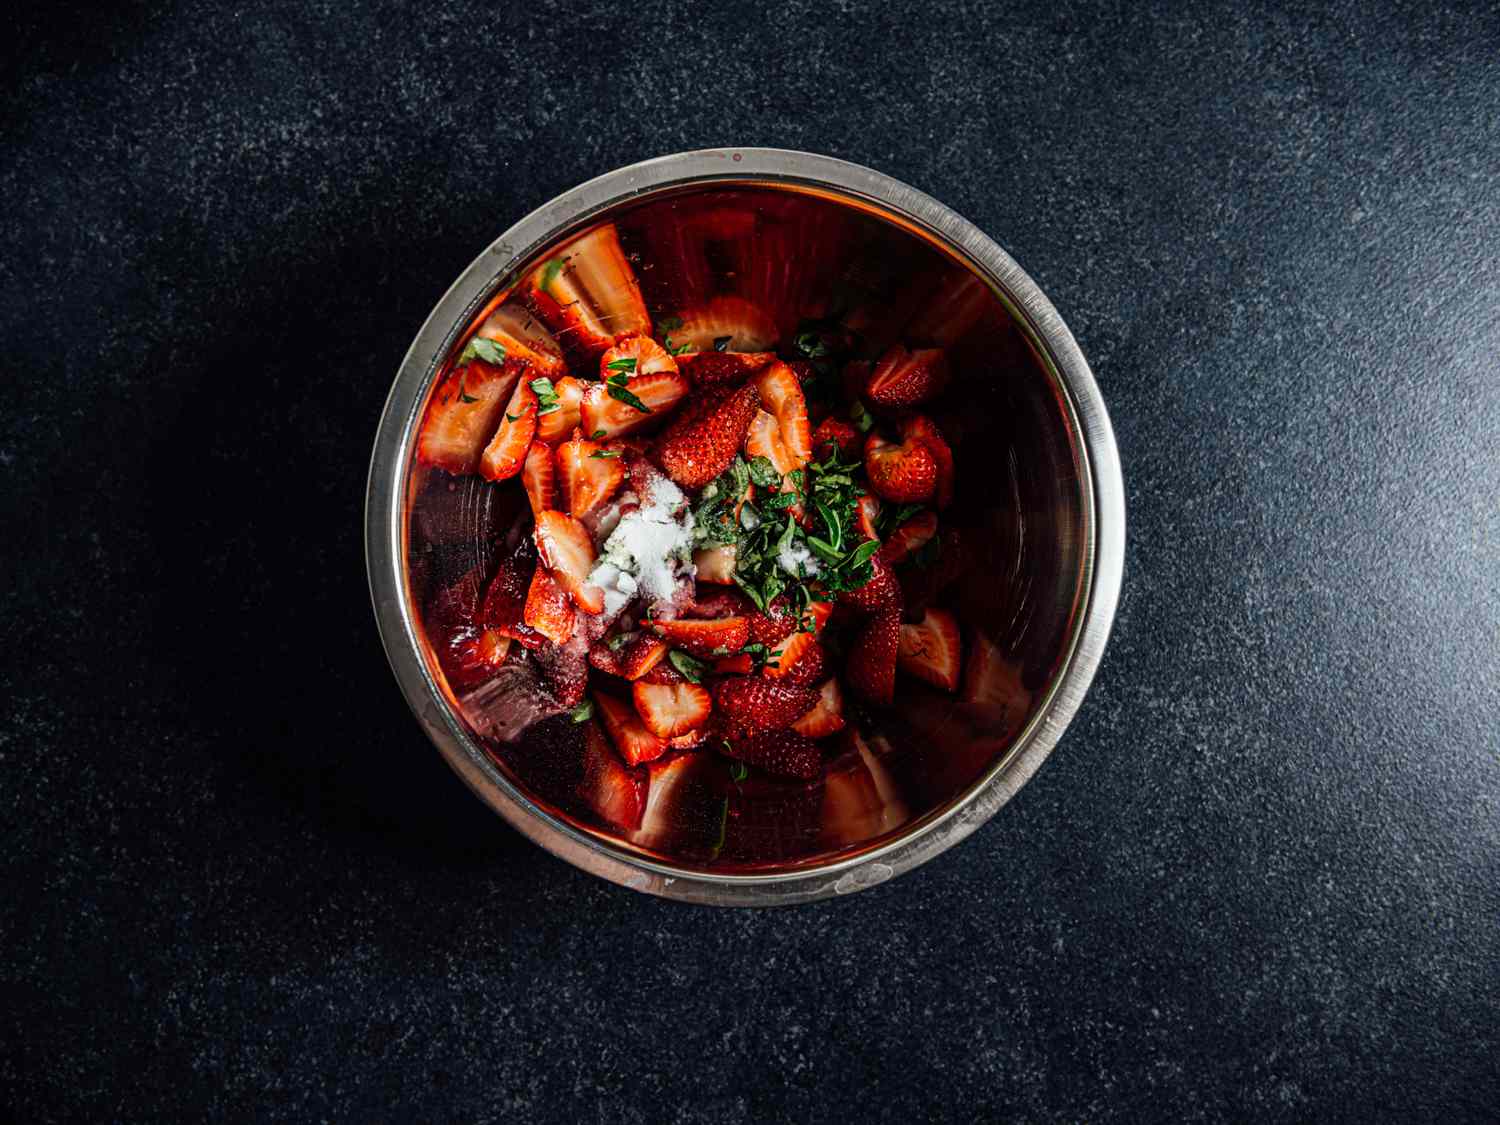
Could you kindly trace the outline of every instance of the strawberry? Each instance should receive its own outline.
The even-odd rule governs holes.
[[[852,644],[844,673],[851,689],[867,701],[876,704],[890,704],[893,700],[901,620],[898,612],[888,610],[872,617]]]
[[[700,489],[729,468],[740,447],[750,423],[760,408],[760,399],[756,384],[701,391],[689,406],[669,424],[657,445],[657,460],[672,480],[685,488]]]
[[[811,709],[793,724],[792,729],[808,738],[816,739],[828,736],[842,729],[845,724],[842,693],[837,677],[830,677],[820,685],[818,700]]]
[[[699,352],[718,350],[717,341],[728,339],[725,349],[745,353],[765,352],[773,348],[778,340],[777,326],[770,315],[760,306],[742,297],[723,295],[711,298],[700,306],[678,313],[681,324],[670,333],[675,345],[685,345]]]
[[[839,603],[867,613],[901,612],[903,601],[901,588],[891,567],[877,554],[871,561],[873,573],[871,579],[859,588],[842,592],[838,596]]]
[[[538,415],[536,436],[545,443],[554,446],[566,439],[580,423],[580,410],[582,398],[586,386],[585,382],[569,375],[552,381],[552,393],[557,401],[557,408]]]
[[[818,694],[809,688],[793,686],[760,676],[747,676],[721,680],[714,687],[714,704],[722,715],[731,736],[743,736],[761,732],[781,730],[800,718],[817,700]]]
[[[821,842],[830,847],[847,847],[875,839],[903,825],[909,818],[909,809],[894,780],[882,762],[855,736],[856,752],[831,762],[825,774],[820,822],[822,826]]]
[[[520,361],[528,364],[535,375],[556,378],[567,373],[561,349],[553,336],[521,305],[513,301],[506,301],[488,315],[474,335],[478,338],[491,340],[505,349],[507,359]]]
[[[596,688],[591,694],[601,720],[620,755],[628,765],[635,766],[655,760],[667,751],[667,743],[647,729],[631,703]]]
[[[422,464],[433,465],[455,475],[471,473],[477,469],[485,445],[493,435],[502,415],[502,411],[526,368],[522,362],[512,360],[498,367],[476,359],[449,371],[429,402],[418,437],[417,458]]]
[[[980,631],[975,630],[967,655],[960,698],[964,702],[996,709],[1009,716],[1022,716],[1030,705],[1031,693],[1024,684],[1020,664],[1008,658],[996,643]]]
[[[638,679],[652,671],[667,654],[669,647],[661,638],[652,633],[642,631],[635,634],[633,639],[621,642],[616,637],[612,647],[612,642],[599,642],[591,647],[589,655],[590,664],[602,671],[632,681]]]
[[[686,380],[677,372],[661,371],[620,380],[619,373],[614,373],[615,383],[599,382],[589,384],[583,394],[579,411],[582,433],[591,440],[626,434],[662,419],[684,396],[688,388]],[[614,397],[612,390],[626,392],[638,399],[646,409],[642,410],[630,403]]]
[[[636,277],[624,254],[614,224],[606,224],[564,246],[523,280],[520,287],[526,304],[557,337],[559,342],[582,362],[590,362],[616,341],[633,335],[650,335],[651,325]]]
[[[804,395],[799,381],[794,371],[786,363],[774,362],[754,379],[764,410],[775,418],[781,446],[785,449],[786,458],[792,462],[791,468],[782,468],[780,459],[772,455],[772,459],[783,474],[808,463],[812,454],[811,434]]]
[[[683,619],[653,621],[652,625],[670,644],[700,658],[709,658],[739,651],[749,640],[749,624],[743,616],[709,620]],[[726,650],[716,654],[715,650]]]
[[[521,478],[534,515],[539,517],[542,512],[555,506],[556,490],[556,477],[553,450],[542,441],[533,440],[523,463]]]
[[[697,582],[725,585],[732,585],[737,553],[734,543],[696,550],[693,557]]]
[[[631,377],[662,372],[678,373],[678,362],[664,347],[651,337],[642,335],[624,339],[604,352],[599,361],[599,380],[605,380],[622,373]]]
[[[624,479],[625,473],[619,449],[606,449],[603,445],[582,439],[576,430],[572,438],[558,447],[556,457],[568,513],[575,519],[582,519],[612,497]]]
[[[861,534],[866,540],[879,539],[876,524],[881,510],[881,506],[879,498],[869,493],[863,493],[855,503],[856,524]]]
[[[518,552],[502,560],[486,590],[476,618],[480,625],[494,628],[503,635],[519,641],[526,648],[535,648],[542,644],[544,639],[542,635],[524,623],[524,614],[536,561]]]
[[[532,386],[532,377],[528,371],[516,384],[493,437],[485,448],[479,464],[480,474],[491,480],[509,479],[520,472],[536,429],[537,396]]]
[[[939,517],[931,511],[921,511],[893,530],[879,551],[882,560],[893,566],[902,562],[933,538],[937,531]]]
[[[632,694],[635,707],[646,727],[659,738],[672,739],[700,728],[708,719],[712,706],[711,696],[706,688],[685,680],[675,683],[655,683],[637,679],[632,688]]]
[[[691,616],[701,618],[719,618],[745,616],[755,612],[754,604],[739,590],[733,587],[725,589],[713,589],[697,592],[694,602],[689,611]]]
[[[826,460],[836,448],[846,460],[856,459],[860,456],[863,440],[857,429],[850,422],[829,415],[821,421],[813,434],[813,455],[818,461]]]
[[[900,503],[924,502],[932,498],[936,486],[937,463],[924,441],[912,438],[897,446],[872,432],[866,440],[864,458],[865,467],[872,491],[882,499]]]
[[[826,602],[819,602],[809,605],[798,622],[796,628],[768,653],[764,668],[764,675],[773,678],[784,678],[805,659],[805,654],[817,645],[816,638],[831,613],[832,605]],[[790,680],[804,685],[818,678],[815,674],[808,681]],[[810,626],[812,631],[804,631]]]
[[[545,644],[534,650],[532,654],[558,706],[570,711],[582,701],[588,684],[589,674],[587,652],[580,638],[580,643]]]
[[[807,737],[792,731],[776,730],[752,735],[721,744],[721,753],[776,775],[804,779],[816,778],[822,770],[822,755],[817,745]]]
[[[899,426],[900,433],[904,441],[917,440],[924,444],[933,458],[936,466],[935,504],[940,510],[949,506],[953,500],[954,478],[954,460],[951,448],[936,425],[928,418],[919,414],[911,414],[901,420]]]
[[[644,770],[633,770],[624,765],[611,747],[609,740],[598,724],[591,721],[586,725],[581,779],[578,784],[577,795],[604,823],[629,832],[639,826],[647,795],[647,778]]]
[[[555,581],[546,567],[538,566],[533,573],[523,612],[523,624],[556,645],[565,644],[572,636],[576,622],[576,614],[566,594]]]
[[[941,391],[948,379],[948,362],[945,352],[935,348],[910,351],[899,343],[889,348],[874,365],[865,384],[864,396],[876,405],[892,409],[911,406],[928,400]]]
[[[748,377],[762,370],[777,358],[774,352],[721,352],[714,350],[706,350],[678,356],[679,369],[696,388],[741,383]]]
[[[751,655],[742,652],[717,658],[713,666],[714,675],[748,675],[754,671],[754,665]]]
[[[749,614],[750,640],[769,647],[775,645],[794,632],[799,626],[799,615],[793,610],[791,600],[783,594],[774,599],[764,611],[755,611]]]
[[[595,615],[603,609],[604,599],[602,590],[587,581],[595,562],[594,546],[588,532],[577,519],[558,511],[545,511],[536,519],[535,540],[541,560],[557,582],[581,609]]]
[[[959,685],[961,658],[961,645],[958,621],[949,610],[929,608],[919,624],[903,624],[900,628],[897,663],[900,670],[950,692],[956,691]]]
[[[780,651],[771,655],[767,661],[766,674],[783,680],[789,684],[808,687],[817,685],[825,678],[827,667],[826,651],[811,634],[795,633],[784,641]],[[792,649],[793,643],[805,638],[805,642]],[[777,666],[775,670],[770,669],[773,661]]]

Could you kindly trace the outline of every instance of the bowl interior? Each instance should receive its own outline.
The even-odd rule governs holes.
[[[712,348],[710,308],[749,317],[785,358],[814,351],[808,401],[837,400],[847,362],[875,358],[893,343],[945,349],[953,376],[943,396],[923,407],[951,444],[955,464],[953,504],[940,514],[938,536],[899,570],[909,607],[926,601],[952,610],[961,627],[964,668],[960,688],[947,693],[903,673],[893,708],[866,708],[846,697],[845,728],[824,741],[825,774],[813,783],[782,781],[753,770],[746,774],[710,750],[677,753],[635,771],[646,807],[639,823],[613,824],[582,798],[588,770],[584,725],[551,711],[534,658],[514,645],[501,674],[475,679],[454,669],[451,606],[481,590],[503,555],[531,530],[530,507],[518,480],[495,483],[410,461],[406,472],[405,590],[429,671],[469,736],[540,810],[618,851],[690,871],[757,874],[801,870],[860,855],[947,811],[999,767],[1045,698],[1072,646],[1086,573],[1088,478],[1071,402],[1016,306],[979,268],[947,249],[933,233],[875,203],[824,188],[764,183],[718,183],[664,191],[620,205],[561,235],[494,282],[493,295],[470,324],[455,325],[450,352],[435,368],[434,388],[476,325],[502,308],[529,319],[519,280],[602,226],[614,227],[628,269],[598,284],[638,288],[657,335]],[[581,375],[569,332],[556,334]]]

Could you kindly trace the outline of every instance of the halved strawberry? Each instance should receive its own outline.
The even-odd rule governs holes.
[[[869,493],[863,493],[855,503],[856,524],[862,536],[867,540],[878,539],[877,524],[881,509],[880,499]]]
[[[817,636],[833,610],[830,602],[816,602],[809,605],[803,612],[795,630],[785,637],[768,653],[764,667],[764,675],[773,678],[785,677],[802,662],[805,653],[817,644]],[[797,678],[788,682],[803,682]]]
[[[804,394],[795,372],[785,363],[777,362],[772,364],[756,377],[755,382],[764,410],[775,418],[781,447],[785,450],[785,457],[770,456],[783,474],[807,464],[812,455],[811,433]],[[782,460],[791,461],[791,468],[782,468]]]
[[[865,386],[865,397],[874,404],[891,409],[911,406],[928,400],[940,392],[948,380],[948,360],[942,349],[933,348],[911,351],[897,343],[887,350],[873,366]]]
[[[534,516],[538,516],[544,511],[555,507],[556,493],[556,477],[553,452],[549,446],[541,441],[534,440],[524,460],[521,477]]]
[[[698,657],[707,658],[739,651],[749,640],[749,624],[743,616],[708,620],[679,618],[671,621],[661,620],[653,621],[652,625],[670,644]]]
[[[901,625],[897,664],[899,669],[947,691],[956,691],[959,685],[961,660],[961,644],[958,622],[954,615],[946,609],[929,608],[920,623]]]
[[[768,731],[777,731],[789,726],[809,710],[818,697],[816,692],[808,688],[794,686],[760,676],[746,676],[721,680],[714,686],[714,703],[732,736],[741,736]],[[894,671],[894,648],[891,659]]]
[[[697,590],[693,604],[688,611],[693,617],[706,619],[736,617],[747,617],[755,611],[754,604],[737,588]]]
[[[618,638],[599,642],[590,648],[589,662],[602,671],[632,681],[640,678],[653,670],[667,654],[670,646],[658,636],[648,631],[639,631],[631,639],[622,641]]]
[[[822,769],[822,757],[820,748],[807,737],[790,730],[776,730],[745,736],[720,744],[720,752],[728,757],[745,762],[767,772],[780,776],[808,779],[818,776]]]
[[[637,679],[632,688],[632,694],[635,707],[646,727],[659,738],[671,739],[699,728],[708,720],[712,707],[712,701],[708,690],[700,685],[683,680],[676,683],[655,683]]]
[[[936,467],[936,480],[934,498],[937,508],[943,509],[950,505],[953,499],[954,479],[954,460],[951,448],[936,425],[928,418],[919,414],[911,414],[901,420],[899,426],[901,437],[907,441],[918,440],[924,444],[933,457]]]
[[[838,602],[867,613],[901,613],[903,598],[901,588],[891,567],[878,554],[871,559],[872,578],[862,586],[855,589],[841,592],[838,596]]]
[[[556,340],[537,319],[520,304],[512,300],[504,303],[490,314],[475,333],[476,337],[494,341],[504,348],[507,358],[527,362],[536,376],[557,377],[566,373],[561,350]]]
[[[936,461],[923,440],[910,439],[897,446],[873,432],[866,439],[864,462],[871,489],[883,499],[899,503],[923,502],[932,498],[936,487],[937,469]]]
[[[647,779],[645,771],[633,770],[624,765],[610,745],[609,739],[597,723],[591,721],[586,725],[582,772],[577,791],[578,797],[604,821],[612,826],[629,832],[639,826],[647,795]]]
[[[657,460],[672,480],[685,488],[700,489],[729,468],[740,448],[751,420],[759,410],[760,398],[757,386],[752,383],[742,386],[700,391],[686,409],[669,424],[657,444]]]
[[[774,352],[722,352],[711,349],[703,351],[688,353],[678,357],[679,368],[695,387],[705,387],[740,383],[775,361],[777,357]]]
[[[755,610],[748,615],[751,641],[767,646],[775,645],[794,632],[800,625],[799,614],[794,610],[790,597],[783,595],[774,599],[765,610]]]
[[[576,430],[574,436],[559,446],[556,455],[567,512],[576,519],[582,519],[612,497],[624,479],[625,473],[619,449],[609,449],[592,441],[584,440]]]
[[[531,385],[532,377],[528,371],[515,385],[493,437],[485,448],[479,464],[479,473],[491,481],[508,479],[519,473],[534,436],[536,427],[537,395]]]
[[[887,563],[893,566],[903,561],[934,537],[938,527],[938,516],[933,512],[924,510],[913,516],[893,530],[879,551],[880,557]]]
[[[552,381],[552,393],[557,402],[557,408],[538,414],[536,436],[542,441],[554,446],[566,439],[579,424],[581,403],[586,383],[569,375]]]
[[[834,449],[838,450],[846,460],[859,458],[862,449],[863,439],[856,427],[847,421],[830,415],[821,421],[813,434],[813,456],[820,461],[828,459]]]
[[[851,689],[871,703],[889,704],[893,701],[901,621],[899,612],[887,611],[875,615],[863,628],[851,647],[845,668],[846,679]]]
[[[576,613],[565,591],[558,585],[546,567],[537,566],[532,576],[523,612],[523,624],[557,645],[562,645],[571,638],[576,624]]]
[[[737,555],[735,544],[724,544],[695,551],[693,558],[697,581],[723,585],[732,585]]]
[[[662,420],[684,396],[688,388],[686,380],[677,372],[662,371],[626,379],[613,383],[601,382],[589,384],[583,393],[580,410],[582,434],[592,440],[625,434]],[[644,412],[633,404],[617,397],[612,392],[625,392],[635,397],[645,408]]]
[[[668,748],[665,740],[655,735],[644,725],[632,704],[595,687],[591,694],[599,715],[613,743],[626,763],[633,766],[652,761],[664,754]]]
[[[492,627],[503,635],[519,641],[526,648],[535,648],[543,643],[544,637],[535,629],[525,624],[524,617],[535,565],[534,559],[518,551],[502,560],[485,591],[476,619],[481,626]],[[571,635],[571,624],[567,631]]]
[[[564,644],[545,644],[532,651],[532,655],[558,707],[571,711],[582,701],[589,682],[587,651],[583,638],[579,636]]]
[[[806,737],[814,739],[825,737],[842,729],[845,724],[842,692],[836,677],[830,677],[820,685],[818,702],[792,725],[792,729]]]
[[[632,336],[620,341],[601,355],[599,363],[599,379],[606,380],[620,374],[631,377],[662,372],[678,373],[678,362],[662,345],[649,336]]]
[[[773,349],[779,336],[775,321],[763,307],[742,297],[721,294],[700,305],[677,313],[682,324],[670,333],[675,344],[688,346],[696,351],[729,350],[745,353],[763,352]],[[721,349],[718,341],[728,340]]]
[[[535,539],[541,561],[576,604],[588,613],[597,614],[604,608],[603,590],[587,581],[595,563],[594,545],[588,532],[577,519],[558,511],[544,511],[536,520]]]
[[[827,660],[826,649],[808,634],[797,633],[783,641],[783,651],[773,654],[767,662],[767,674],[772,675],[770,666],[773,661],[777,664],[775,677],[797,686],[817,686],[827,675]],[[787,650],[791,642],[804,637],[809,638],[806,644],[800,645],[795,653]]]
[[[590,361],[616,341],[632,335],[650,335],[651,323],[633,271],[621,247],[615,225],[605,224],[567,244],[530,274],[521,285],[524,300],[557,337],[559,343],[583,361]]]
[[[519,361],[508,361],[502,366],[495,366],[476,359],[449,372],[428,404],[418,439],[417,456],[421,463],[438,467],[456,475],[475,472],[486,444],[494,434],[504,408],[526,367]]]

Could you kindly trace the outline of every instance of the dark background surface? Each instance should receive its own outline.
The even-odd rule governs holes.
[[[35,6],[5,33],[0,211],[0,466],[4,507],[0,1105],[20,1120],[199,1118],[663,1121],[1192,1118],[1478,1120],[1500,1116],[1500,761],[1500,501],[1500,15],[1493,5],[1169,6],[824,5],[550,4],[355,8],[298,2],[217,9],[192,5]],[[434,300],[473,256],[519,215],[585,178],[647,155],[725,143],[808,148],[870,164],[934,194],[998,239],[1049,293],[1089,354],[1117,427],[1132,518],[1121,612],[1096,685],[1059,749],[1016,801],[966,843],[911,875],[851,899],[778,912],[723,912],[653,901],[586,877],[523,841],[471,797],[421,737],[389,675],[368,610],[359,530],[368,447],[392,373]]]

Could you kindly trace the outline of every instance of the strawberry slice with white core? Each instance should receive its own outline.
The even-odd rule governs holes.
[[[591,694],[599,716],[620,755],[628,765],[633,766],[659,758],[668,748],[665,740],[652,733],[641,720],[633,704],[596,688]]]
[[[924,441],[914,438],[898,444],[888,441],[876,433],[871,433],[866,440],[864,462],[871,489],[882,499],[898,503],[926,502],[934,496],[937,478],[937,463]]]
[[[792,729],[806,737],[816,739],[834,734],[845,726],[842,692],[836,677],[831,677],[820,685],[818,702],[805,714],[793,723]]]
[[[647,777],[644,770],[634,770],[626,766],[611,746],[609,738],[596,722],[589,721],[586,726],[581,778],[577,790],[579,798],[604,822],[618,829],[632,831],[638,827],[645,807],[647,792]]]
[[[473,473],[477,468],[486,445],[494,435],[503,412],[526,366],[516,360],[497,366],[475,359],[454,369],[444,379],[428,405],[418,440],[417,455],[421,463],[441,468],[455,475]]]
[[[592,614],[600,613],[604,607],[603,590],[587,581],[596,561],[593,541],[584,527],[577,519],[558,511],[545,511],[536,519],[535,540],[541,560],[557,582],[581,609]]]
[[[938,516],[930,511],[921,511],[893,530],[879,551],[880,557],[887,563],[894,566],[907,559],[930,541],[937,532]]]
[[[508,358],[526,362],[537,375],[555,378],[566,374],[566,369],[561,350],[556,340],[533,314],[514,301],[507,301],[488,316],[476,332],[476,337],[493,341],[503,347]]]
[[[491,480],[509,479],[520,472],[535,433],[538,401],[531,374],[527,372],[518,381],[508,401],[493,437],[485,448],[479,464],[480,474]]]
[[[521,477],[534,517],[555,506],[556,492],[556,476],[553,451],[543,442],[534,440],[524,460]]]
[[[532,576],[523,611],[523,624],[556,645],[563,645],[572,637],[576,623],[576,614],[568,595],[554,579],[546,567],[537,566]]]
[[[793,369],[780,361],[772,364],[757,376],[755,382],[764,409],[776,419],[780,439],[788,457],[794,462],[792,468],[799,468],[808,463],[812,454],[811,428],[809,424],[805,399],[799,379]]]
[[[573,438],[559,446],[556,455],[563,495],[569,515],[577,519],[584,518],[611,498],[624,480],[625,472],[620,451],[583,439],[576,432]]]
[[[724,585],[733,585],[737,551],[734,544],[727,544],[697,550],[693,557],[697,581],[706,583]]]
[[[946,691],[956,691],[959,685],[961,668],[961,643],[958,623],[954,615],[946,609],[928,608],[919,624],[902,624],[899,638],[897,664],[899,669]]]
[[[832,604],[827,602],[816,602],[809,605],[803,612],[796,628],[779,642],[767,655],[764,670],[765,675],[772,678],[780,678],[788,675],[809,648],[817,643],[817,637],[832,611]]]
[[[708,720],[712,707],[711,697],[707,689],[700,685],[683,680],[673,683],[656,683],[638,679],[632,686],[632,696],[636,710],[647,729],[661,739],[671,739],[698,729]]]
[[[538,414],[536,436],[541,440],[554,446],[565,440],[580,423],[580,407],[586,384],[570,375],[552,381],[552,397],[557,407]]]
[[[529,275],[521,287],[528,304],[556,336],[559,342],[582,358],[592,359],[618,340],[635,335],[650,335],[651,325],[637,279],[623,251],[614,224],[606,224],[568,244]]]
[[[740,296],[721,295],[712,298],[703,304],[676,314],[681,324],[671,332],[674,345],[688,347],[697,351],[729,351],[745,353],[767,352],[773,349],[779,337],[775,319],[761,306]]]
[[[881,507],[879,498],[866,492],[855,503],[856,524],[863,538],[867,540],[879,539],[876,523],[880,515]]]
[[[940,348],[910,350],[898,344],[888,349],[873,366],[865,386],[865,398],[879,406],[893,409],[915,405],[935,397],[947,383],[949,372],[946,354]]]
[[[631,377],[662,372],[678,373],[678,362],[663,346],[649,336],[635,336],[621,341],[610,348],[600,357],[599,378],[606,381],[619,373]]]
[[[663,420],[686,394],[689,385],[679,373],[661,371],[633,377],[621,373],[612,373],[612,381],[592,383],[587,386],[581,399],[580,418],[582,434],[590,440],[619,436]]]

